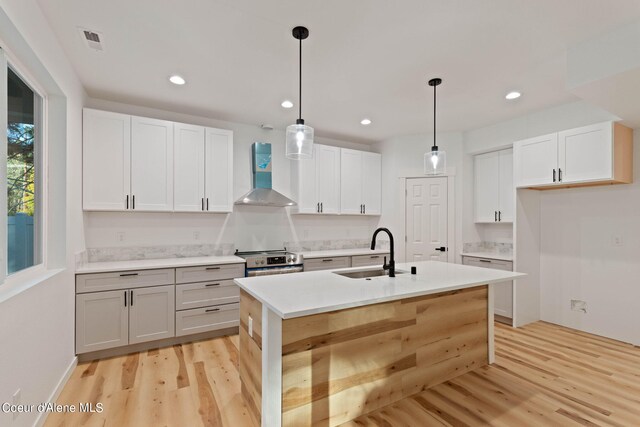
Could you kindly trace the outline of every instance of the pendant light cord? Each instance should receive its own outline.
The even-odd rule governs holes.
[[[434,132],[433,147],[437,147],[436,142],[436,93],[437,85],[434,85],[434,114],[433,112],[434,120]]]
[[[302,103],[302,39],[300,39],[299,42],[299,119],[301,119]]]

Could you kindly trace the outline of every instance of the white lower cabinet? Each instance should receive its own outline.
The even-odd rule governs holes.
[[[495,319],[499,321],[507,320],[507,324],[513,317],[513,281],[494,284],[494,314],[503,317]],[[508,261],[474,257],[463,256],[463,264],[479,267],[490,268],[507,271],[513,271],[513,266],[512,262]]]
[[[175,333],[174,312],[175,314],[175,297],[174,286],[159,286],[155,287],[134,289],[130,291],[129,310],[129,344],[133,344],[167,338],[173,337]]]
[[[129,310],[125,302],[128,297],[128,290],[111,291],[80,294],[76,295],[76,354],[84,353],[128,345],[128,329]]]

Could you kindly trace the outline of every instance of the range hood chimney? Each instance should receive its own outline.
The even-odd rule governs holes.
[[[278,192],[272,189],[272,176],[271,147],[271,143],[264,143],[256,142],[252,144],[252,177],[253,189],[236,201],[235,205],[269,206],[276,207],[295,206],[297,203]]]

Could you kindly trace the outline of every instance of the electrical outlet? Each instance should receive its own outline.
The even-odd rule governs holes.
[[[116,235],[116,240],[119,242],[124,242],[125,240],[125,233],[123,232],[117,232]]]
[[[200,240],[200,231],[194,231],[193,234],[193,239],[196,241]]]
[[[624,240],[622,236],[623,235],[616,235],[612,236],[612,245],[620,247],[624,245]]]
[[[253,320],[251,316],[249,316],[248,319],[248,332],[250,337],[253,337]]]
[[[571,300],[571,309],[572,311],[576,311],[584,313],[587,313],[587,305],[586,301],[578,300]]]
[[[21,389],[17,389],[12,396],[12,405],[16,405],[16,406],[21,404]],[[19,416],[20,412],[18,411],[14,411],[13,414],[13,420],[14,420]]]

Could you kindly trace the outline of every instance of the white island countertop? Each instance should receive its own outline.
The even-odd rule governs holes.
[[[76,274],[84,274],[136,270],[159,269],[166,268],[189,267],[207,265],[234,264],[239,263],[245,263],[245,260],[236,256],[203,256],[201,257],[191,257],[175,258],[153,259],[138,260],[118,261],[90,262],[79,264],[76,268]]]
[[[512,280],[525,274],[435,261],[422,261],[418,262],[396,264],[396,271],[405,271],[404,275],[398,273],[394,279],[386,276],[373,277],[369,280],[348,278],[334,273],[336,271],[352,271],[373,269],[368,267],[298,273],[235,279],[235,283],[283,319],[293,318],[361,306],[489,284]],[[411,266],[417,266],[417,275],[410,274]]]

